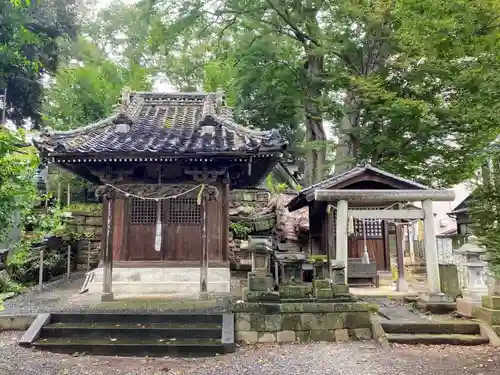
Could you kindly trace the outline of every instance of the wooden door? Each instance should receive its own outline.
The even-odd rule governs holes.
[[[151,200],[143,200],[136,198],[132,198],[129,202],[130,206],[130,215],[127,233],[127,246],[128,260],[135,260],[154,261],[163,260],[162,251],[155,251],[155,242],[157,219],[158,202]],[[163,213],[164,210],[159,211]]]
[[[198,205],[196,198],[186,197],[180,197],[165,201],[164,210],[165,221],[164,221],[162,251],[164,259],[170,261],[180,261],[201,262],[202,254],[202,228],[201,205]],[[211,234],[207,233],[208,237]]]

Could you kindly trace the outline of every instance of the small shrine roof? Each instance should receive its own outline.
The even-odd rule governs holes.
[[[40,137],[34,140],[35,146],[47,156],[64,156],[69,155],[90,157],[94,154],[103,154],[114,156],[131,154],[174,155],[189,155],[196,154],[213,155],[217,154],[244,155],[279,152],[286,148],[286,142],[276,130],[264,131],[247,128],[236,123],[229,108],[225,107],[222,93],[162,93],[125,91],[118,109],[109,117],[99,122],[72,131],[47,131]]]
[[[298,195],[287,204],[288,209],[292,211],[305,207],[308,203],[308,196],[313,195],[315,190],[320,189],[347,189],[352,185],[359,183],[374,182],[379,184],[386,185],[393,189],[404,189],[429,190],[429,187],[375,167],[368,164],[364,164],[333,176],[325,180],[301,190]]]

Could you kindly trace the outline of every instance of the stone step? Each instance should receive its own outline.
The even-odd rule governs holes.
[[[451,334],[474,335],[480,335],[480,327],[478,323],[446,322],[417,322],[395,321],[385,321],[381,323],[384,330],[387,334]]]
[[[132,314],[96,313],[70,313],[40,314],[19,342],[23,345],[30,345],[39,349],[65,353],[82,352],[99,355],[127,355],[143,356],[186,355],[212,355],[234,351],[234,315],[221,313],[151,314],[142,313]]]
[[[489,339],[485,337],[476,335],[450,334],[404,334],[392,333],[387,335],[387,340],[391,343],[395,343],[411,345],[416,345],[420,344],[429,345],[461,345],[465,346],[482,345],[489,343]]]
[[[89,324],[141,324],[205,324],[222,324],[223,315],[210,313],[204,314],[146,314],[102,313],[56,313],[51,315],[51,323],[73,323],[80,324],[84,323]]]
[[[53,323],[42,328],[41,337],[46,338],[66,338],[101,339],[112,338],[124,340],[132,337],[136,338],[165,340],[167,339],[202,338],[221,339],[222,324],[199,323],[195,324],[106,324],[100,323],[82,324],[60,323]]]
[[[140,339],[130,338],[125,340],[119,339],[87,339],[61,337],[57,338],[41,338],[34,343],[33,347],[37,349],[69,354],[78,353],[84,353],[93,355],[146,356],[209,356],[226,353],[234,351],[234,345],[224,345],[220,339],[203,339],[197,338],[172,340]]]

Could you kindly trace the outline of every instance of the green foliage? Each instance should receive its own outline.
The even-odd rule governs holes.
[[[500,200],[500,152],[497,149],[490,151],[489,159],[491,158],[490,168],[483,168],[483,179],[478,181],[472,194],[473,198],[469,208],[469,216],[472,222],[472,231],[478,238],[481,245],[485,246],[488,254],[489,270],[498,278],[500,278],[500,208],[499,204]]]
[[[240,239],[247,239],[252,230],[249,226],[242,222],[230,222],[229,225],[230,230],[234,233],[235,238]]]
[[[175,83],[197,86],[203,81],[205,68],[213,60],[216,67],[222,67],[218,79],[223,80],[238,94],[236,100],[237,114],[262,128],[291,124],[289,130],[305,127],[305,135],[294,138],[320,142],[317,147],[298,146],[306,160],[306,181],[310,182],[328,171],[323,121],[331,121],[338,142],[335,161],[337,172],[355,162],[370,162],[392,172],[430,184],[446,186],[470,177],[479,164],[475,154],[499,133],[496,118],[500,104],[500,59],[497,16],[500,12],[500,3],[496,1],[473,1],[453,0],[444,4],[427,0],[418,2],[401,0],[319,2],[315,1],[295,2],[223,0],[219,2],[191,0],[179,1],[163,0],[155,2],[149,13],[151,44],[169,61],[166,66]],[[210,87],[214,86],[210,75]]]
[[[4,130],[0,130],[0,241],[8,240],[8,236],[12,229],[14,222],[14,215],[17,213],[24,214],[31,210],[34,201],[36,197],[36,187],[34,181],[35,170],[39,163],[38,157],[34,149],[30,147],[20,148],[19,145],[24,143],[24,137],[22,132],[11,132]]]
[[[78,5],[74,1],[66,0],[25,1],[21,0],[0,0],[0,12],[2,16],[0,20],[0,89],[7,88],[7,117],[14,122],[17,126],[21,126],[25,120],[31,119],[35,128],[40,122],[40,111],[43,89],[41,80],[44,74],[56,71],[60,51],[59,44],[60,39],[74,37],[76,32],[76,10]]]
[[[276,183],[273,178],[271,174],[269,174],[266,178],[266,186],[269,191],[270,192],[275,195],[277,195],[282,193],[288,189],[289,189],[289,186],[285,183]]]
[[[81,212],[101,212],[103,207],[102,204],[98,203],[73,203],[68,206],[64,206],[64,212],[76,212],[74,211]]]
[[[55,77],[55,81],[46,92],[44,103],[44,124],[58,130],[67,130],[97,122],[110,114],[117,103],[123,86],[131,86],[135,90],[140,91],[150,89],[149,71],[135,64],[121,65],[114,62],[108,57],[95,45],[84,38],[80,38],[69,50],[73,59],[65,66],[59,69]]]

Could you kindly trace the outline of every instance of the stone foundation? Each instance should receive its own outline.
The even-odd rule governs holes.
[[[114,294],[129,294],[133,295],[146,294],[187,294],[200,292],[200,268],[173,267],[129,268],[113,268],[112,279],[112,289]],[[230,270],[228,266],[227,268],[208,268],[208,274],[207,291],[210,293],[230,293]],[[100,293],[102,290],[103,272],[103,268],[99,267],[93,271],[94,277],[92,281],[89,285],[89,293]]]
[[[232,308],[235,313],[235,330],[236,340],[247,344],[258,343],[283,343],[317,341],[340,341],[372,339],[371,323],[370,319],[371,315],[366,304],[357,302],[339,303],[317,303],[283,303],[279,304],[251,303],[239,303]]]

